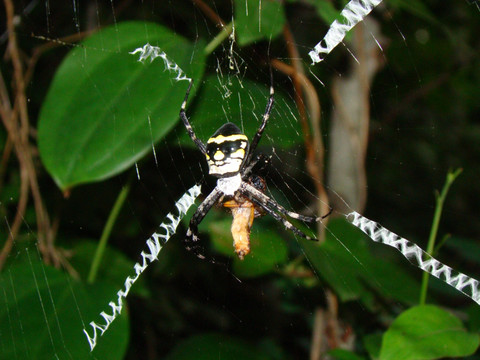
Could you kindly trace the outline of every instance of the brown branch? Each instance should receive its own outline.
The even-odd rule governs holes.
[[[307,152],[307,157],[313,155],[312,150],[312,137],[308,123],[308,119],[303,98],[302,86],[300,82],[301,75],[305,76],[302,65],[298,60],[299,54],[294,42],[293,34],[291,32],[287,23],[283,29],[284,38],[291,59],[293,68],[288,75],[292,77],[294,88],[296,105],[299,112],[304,139],[305,148]]]
[[[9,96],[5,84],[2,73],[0,71],[0,116],[4,123],[11,115],[11,109]],[[3,182],[8,162],[12,151],[13,143],[9,135],[7,138],[5,146],[3,150],[2,157],[0,165],[0,192],[3,187]]]
[[[9,228],[8,236],[2,249],[0,252],[0,268],[1,270],[12,248],[25,214],[29,194],[28,190],[29,184],[28,174],[25,167],[20,166],[20,194],[16,213],[12,224]],[[6,91],[0,91],[1,100],[0,111],[2,121],[7,131],[9,142],[15,145],[17,153],[19,152],[18,147],[19,147],[18,132],[16,125],[18,113],[11,108],[9,99]],[[0,89],[5,89],[3,77],[0,71]],[[19,154],[19,164],[23,163],[21,153]]]
[[[310,140],[304,136],[305,149],[306,149],[307,170],[309,174],[314,180],[317,195],[319,200],[318,209],[318,215],[321,216],[329,211],[329,206],[328,197],[323,184],[323,157],[324,151],[320,131],[320,105],[315,88],[308,78],[303,74],[296,72],[293,67],[275,59],[271,61],[273,67],[289,76],[296,76],[305,94],[306,105],[309,111],[313,132],[313,136]],[[323,224],[319,224],[318,233],[320,234],[319,238],[322,238],[323,229],[325,224],[325,220]],[[308,128],[308,124],[301,126]],[[310,130],[306,130],[308,135]]]
[[[192,0],[192,1],[212,22],[216,23],[217,27],[224,28],[226,24],[218,14],[213,10],[202,0]]]
[[[321,216],[329,211],[329,203],[327,194],[323,185],[324,171],[324,147],[321,134],[321,105],[315,88],[304,72],[303,65],[290,28],[286,25],[283,32],[289,55],[292,60],[292,67],[277,60],[272,60],[272,65],[292,78],[295,92],[295,100],[299,111],[301,124],[304,137],[304,143],[306,154],[307,170],[314,181],[317,195],[319,200],[318,207],[318,215]],[[332,326],[337,320],[337,311],[332,311],[332,305],[336,304],[337,300],[335,295],[331,291],[327,290],[328,312],[325,317],[325,312],[320,309],[315,310],[314,323],[314,327],[312,333],[312,341],[310,353],[310,360],[320,360],[324,353],[325,335],[335,336],[335,333],[331,334]],[[317,231],[321,240],[324,239],[324,224],[319,223]],[[305,108],[305,104],[308,110],[309,118]],[[310,124],[307,122],[310,117]]]
[[[326,293],[327,309],[317,308],[314,313],[311,345],[310,348],[310,360],[317,360],[330,358],[327,355],[330,350],[337,348],[342,348],[347,349],[351,348],[351,344],[353,336],[350,327],[342,325],[338,318],[338,301],[337,297],[332,291],[327,289]]]
[[[314,313],[313,322],[312,336],[310,350],[310,360],[320,360],[322,356],[322,348],[324,336],[325,321],[324,310],[320,308],[317,308]]]
[[[292,33],[287,23],[284,27],[283,32],[289,56],[292,60],[293,67],[289,68],[284,67],[284,72],[288,75],[292,77],[295,91],[295,99],[300,116],[304,138],[304,143],[306,154],[307,166],[307,170],[314,181],[317,195],[319,200],[318,207],[318,216],[321,216],[329,211],[329,202],[327,194],[323,185],[324,173],[324,147],[321,132],[321,105],[314,87],[305,74],[302,62]],[[324,224],[319,223],[318,228],[319,238],[322,239],[323,235]],[[306,115],[305,104],[307,107],[309,116]],[[305,96],[306,104],[302,100]],[[308,117],[310,120],[310,127],[308,123]]]
[[[13,142],[12,142],[10,137],[9,136],[6,140],[5,146],[2,155],[0,163],[0,192],[2,191],[3,187],[4,180],[8,163],[9,160],[12,152],[13,146]]]
[[[326,290],[327,308],[327,315],[326,332],[329,349],[336,349],[339,345],[339,332],[338,309],[338,299],[336,295],[329,289]]]
[[[28,179],[28,175],[24,169],[25,168],[20,168],[21,174],[20,195],[17,207],[17,211],[13,222],[11,226],[9,226],[9,233],[5,243],[0,253],[0,270],[2,269],[5,263],[7,258],[10,253],[14,243],[14,239],[16,238],[24,217],[28,201],[28,194],[29,196],[28,187],[29,182]]]
[[[0,268],[3,266],[17,234],[24,214],[28,197],[28,187],[29,187],[33,197],[37,220],[37,232],[39,248],[46,262],[53,261],[57,264],[50,228],[49,219],[41,197],[29,141],[29,120],[27,107],[26,88],[26,83],[15,31],[14,16],[14,7],[11,0],[4,0],[6,12],[8,37],[8,53],[10,57],[13,69],[13,77],[14,105],[12,110],[8,111],[10,106],[6,105],[8,99],[2,98],[2,120],[13,143],[17,157],[19,161],[22,182],[21,183],[21,194],[16,216],[0,256]]]

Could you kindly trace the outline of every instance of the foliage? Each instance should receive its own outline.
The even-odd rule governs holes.
[[[171,75],[159,62],[138,64],[138,59],[128,53],[148,42],[162,44],[162,49],[175,59],[182,68],[196,79],[202,74],[205,61],[201,58],[202,52],[197,52],[199,58],[190,59],[195,45],[177,36],[172,42],[173,35],[171,31],[158,25],[145,22],[125,22],[105,29],[84,41],[82,47],[75,48],[64,60],[56,73],[39,117],[38,140],[41,158],[50,174],[62,190],[82,183],[98,181],[117,174],[126,169],[152,149],[152,144],[169,132],[176,122],[182,98],[188,83],[170,84]],[[139,101],[131,102],[132,93]],[[104,79],[99,82],[92,79]],[[175,103],[170,98],[177,98]],[[154,78],[157,84],[151,83]]]
[[[93,285],[87,285],[80,281],[72,279],[65,273],[42,263],[35,252],[25,247],[23,258],[17,258],[14,264],[6,269],[0,279],[4,301],[0,310],[0,332],[6,336],[2,338],[2,359],[51,359],[56,357],[62,359],[74,358],[83,359],[93,356],[99,358],[122,359],[127,347],[129,334],[128,317],[123,313],[109,331],[109,337],[102,338],[101,344],[91,354],[87,340],[83,335],[82,330],[90,319],[98,321],[99,315],[98,309],[106,305],[119,288],[107,275]],[[121,271],[122,267],[112,263],[109,271],[113,274]]]
[[[478,348],[480,340],[479,334],[472,334],[467,332],[459,319],[450,313],[435,306],[430,305],[426,306],[420,306],[411,308],[398,316],[384,335],[379,358],[384,360],[401,358],[406,360],[411,359],[432,359],[437,358],[466,356],[471,354]]]
[[[171,359],[243,358],[266,359],[306,358],[312,347],[311,340],[319,311],[335,323],[338,338],[350,344],[349,350],[332,349],[330,355],[338,359],[430,359],[473,355],[479,347],[479,306],[464,307],[469,302],[433,279],[429,291],[431,305],[416,306],[420,291],[420,274],[392,250],[374,244],[340,217],[329,222],[322,244],[296,239],[268,217],[256,220],[252,230],[252,254],[242,262],[234,257],[231,247],[230,215],[214,209],[200,228],[207,255],[222,259],[216,266],[198,259],[184,250],[180,239],[185,227],[165,246],[156,265],[133,288],[127,309],[99,341],[92,354],[81,330],[98,319],[132,270],[144,243],[179,196],[194,182],[209,181],[202,160],[177,117],[188,83],[174,81],[160,59],[142,64],[129,52],[149,42],[165,51],[194,81],[187,112],[199,137],[205,140],[225,119],[240,122],[246,134],[251,137],[265,106],[269,79],[265,58],[289,58],[282,32],[286,23],[299,25],[295,35],[303,59],[307,52],[339,12],[328,1],[240,1],[216,3],[219,16],[233,16],[239,42],[234,46],[247,71],[220,76],[215,70],[227,68],[228,47],[210,54],[203,51],[218,29],[182,3],[156,5],[151,18],[143,12],[140,16],[133,4],[113,22],[101,16],[102,28],[69,50],[57,68],[64,46],[43,55],[29,88],[31,123],[38,128],[39,178],[43,199],[59,224],[56,242],[64,270],[39,261],[36,224],[39,209],[30,204],[22,217],[24,224],[0,277],[1,300],[0,315],[0,358],[63,359],[144,359],[164,357]],[[389,6],[401,30],[408,40],[418,35],[418,28],[432,26],[429,43],[401,42],[395,25],[385,26],[385,35],[393,43],[385,52],[388,63],[371,90],[375,103],[371,145],[366,167],[369,174],[369,215],[417,242],[426,237],[433,207],[432,189],[439,188],[446,169],[460,165],[466,169],[452,189],[451,203],[443,232],[459,234],[446,241],[447,262],[478,277],[478,243],[471,239],[480,234],[477,215],[479,194],[468,174],[478,174],[480,127],[471,120],[478,118],[479,59],[467,45],[479,30],[466,3],[454,10],[458,23],[443,6],[396,0]],[[264,171],[274,198],[296,210],[312,200],[310,179],[304,171],[301,124],[289,81],[275,73],[276,105],[262,145],[276,145],[271,168]],[[102,228],[118,192],[133,177],[130,194],[112,232],[94,284],[86,282]],[[21,165],[3,162],[1,201],[2,215],[12,217],[20,202]],[[334,53],[327,67],[311,69],[325,84],[344,60]],[[20,44],[26,53],[34,53],[28,29],[20,27],[18,33],[26,35]],[[388,89],[393,79],[402,79],[400,89]],[[6,153],[8,136],[3,130],[1,141]],[[12,79],[14,71],[2,64],[2,70]],[[70,198],[62,200],[53,183]],[[327,110],[329,97],[323,96],[321,105]],[[305,32],[298,19],[309,25]],[[406,60],[405,49],[415,58]],[[402,98],[414,103],[399,104]]]

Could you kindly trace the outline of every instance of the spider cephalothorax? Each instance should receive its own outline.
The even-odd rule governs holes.
[[[295,213],[287,210],[265,194],[266,190],[265,181],[259,176],[252,174],[253,167],[264,158],[260,155],[254,158],[253,154],[260,140],[271,113],[274,100],[274,90],[272,85],[270,89],[270,94],[262,121],[250,144],[246,135],[242,133],[238,126],[230,122],[223,125],[209,138],[206,145],[198,139],[190,124],[185,112],[186,105],[192,84],[190,83],[180,110],[180,116],[191,139],[205,156],[209,167],[209,174],[218,178],[216,187],[212,191],[199,206],[197,210],[191,218],[185,241],[187,249],[194,251],[198,257],[204,258],[198,250],[198,226],[208,212],[216,203],[231,209],[233,220],[231,229],[235,250],[239,258],[243,259],[250,251],[250,231],[254,218],[268,213],[275,219],[297,235],[312,240],[317,240],[306,235],[287,220],[285,216],[305,222],[317,222],[329,215],[331,211],[322,217],[310,217]]]
[[[208,139],[206,147],[206,157],[209,168],[209,174],[218,177],[226,177],[234,175],[240,172],[241,167],[245,160],[249,144],[247,136],[243,134],[235,124],[231,123],[227,123],[222,126]]]

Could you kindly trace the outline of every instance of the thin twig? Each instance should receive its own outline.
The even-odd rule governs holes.
[[[10,100],[1,71],[0,72],[0,116],[3,122],[7,122],[11,115],[12,109],[11,110]],[[6,171],[7,166],[11,153],[13,146],[12,138],[8,135],[6,142],[2,155],[0,166],[0,192],[3,187],[3,181]]]
[[[28,200],[28,188],[29,182],[28,175],[22,161],[23,157],[20,148],[20,141],[17,123],[18,113],[16,108],[11,106],[11,102],[6,88],[2,73],[0,71],[0,93],[1,101],[0,112],[3,123],[8,133],[8,137],[15,147],[20,165],[20,193],[15,217],[11,226],[9,226],[9,233],[4,245],[0,253],[0,269],[2,268],[13,246],[14,240],[17,235],[24,217]],[[13,4],[9,1],[5,0],[5,6],[7,18],[7,26],[9,33],[9,51],[13,46],[11,33],[14,29],[13,20]]]
[[[321,132],[320,121],[321,123],[321,105],[316,90],[305,74],[302,61],[294,38],[288,24],[284,26],[283,32],[289,56],[292,60],[293,70],[291,74],[293,81],[296,95],[295,98],[300,113],[300,117],[304,134],[304,141],[307,158],[307,171],[314,180],[317,194],[319,200],[318,207],[318,216],[321,216],[329,211],[329,203],[327,194],[323,185],[324,173],[324,147]],[[319,240],[323,240],[325,222],[318,225]],[[310,127],[309,127],[302,94],[301,88],[303,88],[310,121]]]
[[[226,23],[223,20],[217,13],[213,10],[202,0],[192,0],[193,3],[212,21],[220,28],[224,28]]]
[[[28,196],[28,190],[24,182],[28,180],[28,184],[34,200],[34,205],[37,218],[37,232],[39,248],[43,255],[46,262],[53,260],[57,263],[53,246],[53,240],[49,236],[49,219],[41,197],[29,142],[29,119],[28,115],[24,73],[16,37],[14,19],[14,7],[11,0],[4,0],[6,12],[7,24],[7,29],[9,38],[8,45],[8,51],[12,64],[13,69],[14,95],[14,105],[8,116],[2,116],[2,120],[14,145],[19,162],[22,181],[19,205],[17,208],[17,213],[8,238],[1,253],[0,262],[0,267],[3,266],[5,260],[13,244],[13,240],[17,234],[23,217]],[[2,114],[6,114],[6,110],[9,106],[3,105]],[[2,98],[2,104],[4,104],[6,99]]]
[[[437,234],[442,213],[445,200],[451,186],[455,179],[460,175],[463,170],[460,168],[453,171],[451,170],[448,172],[446,180],[441,192],[436,194],[436,201],[434,214],[426,252],[430,255],[433,255],[434,251]],[[429,277],[429,273],[424,271],[423,275],[420,294],[419,305],[425,305],[426,301],[428,287]]]
[[[310,155],[312,148],[312,139],[307,116],[303,99],[303,95],[302,86],[300,82],[300,77],[301,75],[305,76],[302,65],[298,60],[299,54],[294,42],[293,34],[291,32],[287,23],[284,27],[283,32],[289,55],[292,60],[293,71],[290,71],[290,75],[293,81],[295,93],[295,100],[300,117],[306,151]]]
[[[2,191],[4,179],[9,160],[12,152],[13,146],[13,142],[12,142],[10,137],[7,137],[3,152],[1,157],[0,166],[0,192]]]
[[[77,46],[75,43],[90,35],[99,29],[95,29],[77,33],[58,39],[49,39],[42,36],[33,36],[38,39],[47,41],[47,42],[34,48],[31,56],[28,61],[27,66],[24,77],[24,81],[27,85],[29,83],[33,75],[35,67],[41,55],[43,55],[46,51],[62,46],[71,46],[69,47]]]
[[[28,187],[28,175],[25,170],[21,166],[20,173],[21,177],[20,190],[20,194],[18,202],[16,214],[13,222],[11,226],[9,226],[9,233],[5,243],[0,253],[0,270],[2,269],[5,263],[7,258],[10,253],[14,243],[14,239],[16,238],[24,217],[28,201],[28,194],[29,196]]]
[[[307,159],[307,170],[314,181],[319,202],[318,212],[319,216],[329,211],[329,204],[327,195],[323,185],[323,144],[318,130],[314,129],[312,139],[309,143],[307,139],[304,139]],[[311,122],[319,128],[320,107],[317,95],[314,86],[306,76],[297,72],[296,75],[305,93],[306,104],[310,114]],[[293,76],[295,69],[291,66],[275,59],[271,61],[273,67],[289,76]],[[319,237],[321,239],[325,222],[319,226]],[[313,120],[314,116],[317,120]]]
[[[324,310],[321,308],[317,308],[314,313],[313,322],[312,336],[310,350],[310,360],[320,360],[322,355],[322,348],[324,336],[325,322]]]

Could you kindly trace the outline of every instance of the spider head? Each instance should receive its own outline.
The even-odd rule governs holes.
[[[249,144],[248,139],[234,123],[226,123],[217,130],[207,142],[206,149],[206,156],[209,168],[209,174],[220,178],[232,176],[240,172],[242,166],[247,154]]]

